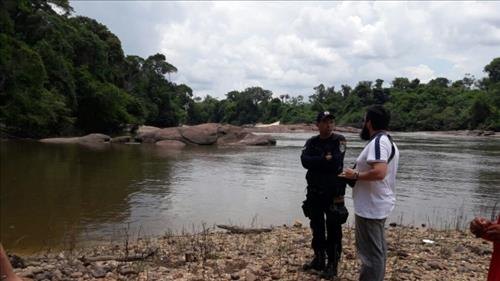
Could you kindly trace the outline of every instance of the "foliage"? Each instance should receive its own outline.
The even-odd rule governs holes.
[[[438,77],[424,84],[418,79],[411,80],[405,77],[397,77],[385,88],[383,80],[361,81],[353,87],[343,84],[339,90],[322,84],[312,88],[310,95],[291,96],[285,93],[277,95],[261,87],[248,87],[242,91],[234,90],[227,93],[225,99],[220,100],[208,95],[204,98],[194,97],[192,89],[188,85],[172,83],[169,75],[178,71],[176,67],[168,62],[165,54],[154,54],[146,58],[132,55],[125,56],[119,39],[105,26],[90,18],[71,15],[72,10],[68,0],[5,0],[0,2],[0,128],[10,134],[25,137],[37,137],[78,134],[87,132],[118,133],[128,125],[151,125],[160,127],[216,122],[240,125],[281,121],[283,123],[312,123],[318,111],[329,110],[335,115],[337,124],[360,126],[365,108],[373,104],[383,104],[392,111],[392,129],[408,131],[419,130],[500,129],[500,58],[495,58],[483,68],[487,76],[479,80],[467,73],[462,80],[452,81],[444,77]]]
[[[34,1],[22,0],[7,0],[0,2],[0,55],[0,127],[10,134],[26,137],[41,137],[55,135],[76,134],[90,132],[117,133],[128,124],[145,124],[159,126],[174,126],[186,121],[188,117],[186,111],[187,106],[193,103],[191,89],[186,85],[177,85],[169,81],[165,76],[178,70],[166,60],[164,54],[156,54],[144,59],[137,56],[124,56],[120,40],[103,25],[92,19],[85,17],[71,17],[72,8],[67,0]]]

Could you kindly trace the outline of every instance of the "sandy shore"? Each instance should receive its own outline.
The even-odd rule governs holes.
[[[275,228],[270,232],[255,234],[232,234],[210,229],[197,234],[172,235],[166,234],[160,237],[127,241],[120,241],[83,249],[72,249],[63,252],[23,258],[26,268],[16,268],[18,275],[37,280],[187,280],[191,281],[218,280],[322,280],[315,272],[302,272],[301,267],[313,254],[309,247],[311,236],[309,228],[297,224],[291,227],[283,226]],[[386,280],[485,280],[492,251],[491,243],[474,238],[469,232],[433,230],[433,229],[396,226],[392,227],[388,226],[388,255]],[[354,246],[354,233],[352,227],[346,227],[344,231],[344,248],[338,280],[356,280],[359,266]],[[429,239],[435,243],[424,243],[423,239]],[[133,261],[122,261],[128,259]]]

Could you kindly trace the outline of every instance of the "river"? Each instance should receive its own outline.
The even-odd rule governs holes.
[[[300,205],[305,196],[305,172],[300,163],[299,157],[303,144],[314,133],[272,134],[278,139],[275,147],[194,147],[173,151],[151,145],[138,145],[110,144],[89,146],[74,144],[48,144],[26,141],[0,141],[0,239],[7,249],[23,253],[40,252],[97,242],[108,242],[162,234],[198,231],[204,227],[212,227],[216,224],[232,224],[257,227],[274,225],[291,224],[296,220],[307,221],[301,212]],[[427,133],[394,133],[393,136],[400,150],[400,164],[397,180],[397,206],[388,221],[419,226],[423,223],[434,228],[464,227],[474,215],[490,216],[500,210],[500,138],[489,138],[454,136],[438,136]],[[346,134],[348,145],[345,163],[350,167],[364,145],[356,134]],[[347,205],[352,214],[351,189],[347,189]]]

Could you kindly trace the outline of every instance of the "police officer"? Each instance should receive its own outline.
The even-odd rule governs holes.
[[[306,270],[319,270],[325,279],[337,276],[337,267],[342,249],[342,232],[341,225],[347,220],[348,212],[344,205],[345,181],[337,176],[343,169],[343,164],[346,147],[346,138],[339,134],[333,133],[334,125],[334,117],[328,110],[317,114],[316,123],[320,134],[308,139],[302,151],[301,160],[303,167],[307,169],[306,179],[307,183],[307,194],[302,206],[305,216],[309,218],[313,236],[311,245],[314,252],[314,258],[302,267]],[[325,268],[326,256],[328,260]]]

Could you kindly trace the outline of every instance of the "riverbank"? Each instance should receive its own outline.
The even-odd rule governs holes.
[[[23,257],[26,267],[15,269],[18,275],[36,280],[187,280],[191,281],[214,280],[321,280],[317,274],[301,271],[301,265],[311,258],[312,252],[309,247],[311,236],[310,229],[298,223],[293,227],[281,226],[269,232],[242,234],[233,234],[207,229],[197,234],[174,235],[167,233],[161,237],[119,241],[81,249],[69,249],[63,252],[27,257]],[[492,244],[475,238],[469,232],[433,230],[423,227],[387,226],[388,254],[386,280],[485,280],[492,251]],[[340,280],[356,280],[359,266],[354,246],[354,234],[352,226],[344,229],[344,250],[339,272]]]

